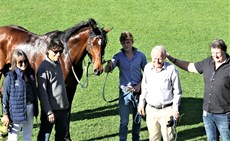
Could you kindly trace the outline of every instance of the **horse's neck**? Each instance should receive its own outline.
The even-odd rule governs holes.
[[[65,51],[68,51],[67,56],[68,54],[68,58],[70,58],[71,63],[75,64],[76,65],[82,62],[87,54],[88,40],[88,38],[83,38],[86,37],[80,34],[76,35],[74,36],[76,37],[71,37],[67,43],[68,49],[65,45]]]
[[[71,59],[69,60],[73,62],[70,62],[73,64],[71,65],[76,65],[81,64],[85,57],[86,57],[87,53],[85,50],[80,49],[76,51],[72,51],[72,53],[70,50],[70,54],[69,54]]]

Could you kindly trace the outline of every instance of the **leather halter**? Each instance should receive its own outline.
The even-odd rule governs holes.
[[[102,38],[100,34],[100,36],[95,34],[93,31],[90,31],[88,38],[88,42],[86,50],[87,50],[87,53],[90,59],[90,61],[88,63],[87,67],[85,67],[86,69],[86,80],[83,81],[87,83],[86,84],[82,84],[76,74],[73,67],[73,63],[70,57],[70,53],[68,48],[66,40],[63,44],[65,49],[65,51],[66,55],[67,53],[68,58],[70,61],[71,67],[74,75],[78,83],[82,88],[86,88],[88,85],[88,70],[90,63],[91,65],[92,57],[90,53],[91,45],[91,40],[96,37]]]
[[[90,53],[90,50],[92,46],[91,45],[91,40],[95,38],[99,38],[102,39],[102,35],[97,35],[92,31],[90,31],[88,40],[88,44],[87,49],[88,55],[92,62],[92,57]]]

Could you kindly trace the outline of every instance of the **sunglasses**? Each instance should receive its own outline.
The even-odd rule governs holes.
[[[56,56],[57,53],[62,54],[63,52],[63,50],[52,50]]]
[[[17,62],[17,65],[21,67],[21,65],[22,67],[24,62],[24,65],[27,65],[27,60],[21,60]]]

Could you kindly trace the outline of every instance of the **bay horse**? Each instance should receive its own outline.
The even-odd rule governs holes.
[[[68,112],[68,131],[66,137],[67,139],[71,140],[69,131],[71,107],[76,89],[79,81],[75,79],[75,74],[80,81],[83,74],[83,60],[88,53],[88,55],[93,65],[93,73],[96,75],[100,75],[103,71],[103,57],[105,49],[107,42],[107,33],[110,32],[110,29],[101,28],[97,26],[97,22],[93,19],[89,19],[87,22],[83,21],[70,28],[66,30],[62,31],[55,30],[42,35],[35,34],[20,26],[4,26],[0,27],[0,79],[3,73],[4,77],[9,70],[11,57],[14,50],[19,49],[23,50],[26,53],[32,67],[36,72],[40,64],[46,55],[46,49],[50,42],[54,37],[60,39],[64,46],[64,51],[60,59],[60,62],[62,66],[62,70],[65,81],[68,98],[70,104]]]

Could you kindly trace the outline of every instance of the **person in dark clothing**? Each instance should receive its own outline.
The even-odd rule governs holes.
[[[63,47],[62,43],[58,40],[57,39],[53,39],[47,49],[47,55],[40,65],[37,72],[38,86],[38,96],[40,101],[41,107],[41,123],[39,132],[38,137],[37,136],[38,141],[48,141],[54,124],[55,124],[55,131],[56,129],[55,137],[55,141],[65,141],[65,137],[67,126],[68,119],[67,115],[67,111],[69,106],[66,89],[61,66],[59,59],[63,51]]]
[[[219,134],[221,135],[222,141],[230,141],[230,70],[230,58],[227,52],[227,46],[222,39],[215,39],[210,46],[211,50],[211,56],[205,59],[195,63],[179,60],[167,54],[167,58],[176,65],[182,69],[187,71],[192,72],[203,74],[204,86],[204,91],[203,112],[203,120],[206,132],[207,138],[208,136],[208,141],[219,141]]]

